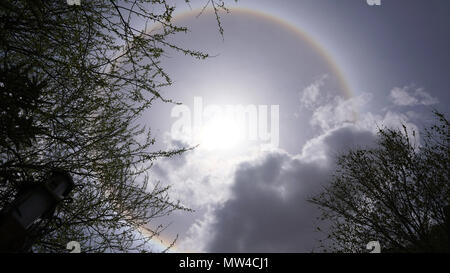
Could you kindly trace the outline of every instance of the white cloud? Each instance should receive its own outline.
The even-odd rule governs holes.
[[[357,122],[359,109],[365,106],[371,99],[372,95],[368,93],[363,94],[349,99],[344,99],[340,96],[336,96],[332,101],[326,104],[322,105],[318,107],[314,110],[312,118],[310,122],[312,126],[316,126],[320,128],[324,131],[327,131],[341,126],[344,124],[352,124]]]
[[[304,108],[310,109],[315,106],[316,106],[319,100],[320,96],[320,88],[324,86],[325,85],[325,81],[328,77],[329,76],[325,74],[318,79],[310,85],[305,88],[304,89],[304,90],[300,92],[299,97],[300,95],[300,100],[301,106],[306,107]]]
[[[377,132],[379,128],[388,127],[398,129],[402,129],[404,124],[411,131],[413,130],[417,132],[418,128],[415,124],[411,122],[411,119],[417,118],[418,114],[414,111],[410,111],[403,113],[384,109],[378,113],[366,112],[365,113],[364,108],[369,105],[373,97],[372,93],[364,93],[360,95],[349,99],[347,99],[337,96],[331,101],[314,109],[310,123],[311,125],[320,128],[326,135],[326,133],[341,127],[352,124],[358,128],[369,131],[373,133]]]
[[[438,103],[438,98],[433,97],[422,88],[418,88],[413,90],[411,87],[405,87],[401,88],[397,87],[392,89],[390,93],[390,97],[393,103],[400,106],[404,106],[427,105],[432,105]]]

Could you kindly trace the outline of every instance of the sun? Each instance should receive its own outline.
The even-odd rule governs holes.
[[[210,118],[209,120],[205,122],[200,130],[199,137],[199,148],[207,150],[231,150],[238,147],[242,143],[244,138],[242,125],[238,121],[231,117],[219,115],[217,115]]]

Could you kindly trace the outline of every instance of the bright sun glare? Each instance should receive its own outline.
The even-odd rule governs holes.
[[[219,116],[212,117],[205,123],[200,131],[199,141],[200,143],[200,148],[208,150],[229,150],[237,147],[243,140],[243,134],[242,126],[239,125],[241,124],[231,117]]]

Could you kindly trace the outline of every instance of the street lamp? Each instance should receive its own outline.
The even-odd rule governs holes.
[[[23,250],[28,235],[27,231],[36,220],[43,217],[51,217],[58,203],[65,199],[74,187],[75,185],[71,176],[68,172],[61,170],[53,170],[50,177],[45,183],[34,185],[19,193],[13,202],[2,211],[0,213],[0,252],[18,252]]]

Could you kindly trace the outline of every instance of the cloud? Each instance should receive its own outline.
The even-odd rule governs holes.
[[[196,232],[195,227],[199,221],[205,221],[205,218],[212,207],[216,207],[229,199],[229,189],[232,182],[236,165],[243,161],[251,161],[253,157],[253,153],[249,152],[242,156],[229,155],[215,151],[209,151],[201,149],[195,149],[170,158],[162,158],[155,162],[150,171],[151,182],[149,187],[160,181],[162,186],[170,186],[169,195],[172,200],[179,200],[182,205],[194,210],[194,212],[175,212],[168,216],[153,220],[148,226],[151,228],[161,225],[171,225],[165,230],[164,237],[168,238],[162,240],[169,242],[179,234],[180,238],[177,242],[176,251],[201,251],[200,243],[203,243],[205,238],[194,236],[191,243],[189,234]],[[189,145],[178,140],[173,140],[170,134],[166,134],[164,150],[184,147],[188,147]]]
[[[187,164],[186,158],[188,155],[188,153],[182,153],[169,158],[160,158],[152,167],[152,172],[159,178],[165,180],[168,178],[169,174],[172,170],[181,168]],[[170,138],[168,134],[164,137],[164,141],[167,150],[176,150],[190,147],[189,144],[184,142],[180,140],[175,140]]]
[[[402,129],[405,124],[410,132],[414,130],[414,131],[418,132],[418,128],[411,120],[421,116],[416,111],[409,111],[405,114],[400,112],[388,110],[384,109],[377,113],[363,111],[364,108],[369,105],[374,96],[370,93],[363,93],[359,95],[348,99],[337,96],[327,103],[313,109],[312,118],[311,116],[310,124],[315,127],[320,128],[323,133],[347,125],[351,124],[359,128],[375,133],[381,128],[386,127],[398,129]]]
[[[323,235],[315,231],[318,209],[306,200],[321,191],[321,187],[330,181],[330,176],[335,169],[335,157],[351,148],[372,147],[376,144],[376,134],[379,128],[386,127],[401,128],[403,123],[409,128],[418,128],[409,120],[412,113],[406,114],[390,111],[380,113],[360,112],[355,118],[355,113],[371,101],[373,95],[366,93],[350,99],[344,99],[338,96],[326,103],[315,108],[312,115],[311,124],[322,128],[322,133],[311,139],[304,145],[300,154],[292,155],[283,151],[278,151],[261,154],[258,158],[240,163],[236,168],[230,188],[229,198],[219,206],[210,209],[203,219],[198,220],[188,233],[187,240],[198,249],[215,252],[304,252],[317,251],[318,241]]]
[[[385,126],[399,128],[404,124],[409,128],[418,128],[410,121],[418,114],[412,110],[405,114],[384,109],[376,113],[360,111],[372,101],[372,94],[366,93],[346,100],[340,96],[330,97],[316,96],[316,90],[320,90],[321,85],[320,80],[311,85],[302,103],[306,102],[312,114],[310,124],[319,129],[318,134],[305,143],[300,154],[291,154],[280,149],[269,151],[247,150],[238,156],[234,154],[229,155],[197,149],[186,153],[177,163],[166,160],[158,161],[154,169],[156,175],[172,186],[170,194],[197,212],[188,216],[175,215],[172,219],[176,224],[175,234],[179,233],[181,237],[177,245],[177,250],[200,252],[204,251],[223,252],[309,252],[315,249],[322,234],[315,232],[316,218],[319,214],[318,209],[305,200],[309,197],[321,191],[321,186],[327,183],[335,167],[335,156],[352,148],[374,145],[378,128]],[[185,143],[168,140],[169,146],[180,147]]]
[[[437,98],[433,97],[422,88],[418,88],[414,90],[410,87],[405,87],[401,88],[397,87],[392,89],[390,93],[390,97],[393,103],[400,106],[404,106],[427,105],[431,105],[436,104],[439,102]]]
[[[318,102],[320,97],[320,89],[325,85],[325,81],[328,77],[329,76],[325,74],[308,86],[302,91],[299,93],[301,106],[306,107],[304,108],[310,109],[317,105]]]
[[[349,99],[345,99],[339,96],[337,96],[329,102],[315,108],[310,122],[311,125],[318,127],[325,131],[341,126],[347,123],[353,123],[357,122],[358,118],[357,114],[360,108],[364,107],[372,99],[372,95],[369,93],[364,93],[360,95]]]
[[[238,166],[231,189],[231,198],[213,212],[214,221],[210,216],[204,228],[206,232],[199,232],[202,228],[200,224],[196,225],[197,233],[211,238],[205,248],[206,251],[221,252],[308,252],[313,250],[317,244],[317,240],[321,235],[315,231],[316,217],[320,214],[315,206],[306,201],[308,197],[318,192],[322,186],[328,181],[334,166],[333,156],[336,151],[347,148],[349,139],[353,140],[354,145],[371,145],[375,138],[373,134],[350,125],[329,132],[309,143],[300,155],[294,156],[279,151],[265,154],[255,161],[242,163]],[[326,156],[313,161],[309,160],[311,153],[322,153]]]

